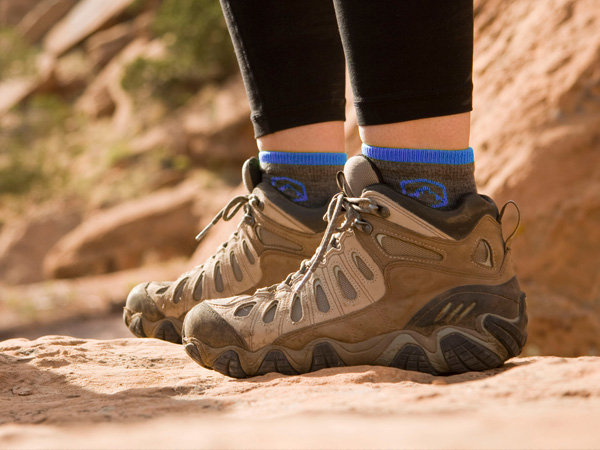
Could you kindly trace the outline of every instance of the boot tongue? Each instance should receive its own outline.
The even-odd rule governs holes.
[[[348,190],[350,195],[354,197],[360,197],[364,188],[374,184],[378,184],[382,183],[381,177],[380,177],[376,168],[368,158],[362,155],[349,158],[344,167],[345,185],[345,190]]]
[[[252,157],[245,161],[242,170],[242,179],[244,184],[246,188],[249,193],[253,191],[256,186],[262,181],[262,173],[260,169],[260,164],[258,158]]]

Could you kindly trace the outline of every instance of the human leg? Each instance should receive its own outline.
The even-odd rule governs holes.
[[[472,37],[472,5],[465,2],[373,1],[338,0],[336,4],[356,98],[361,133],[374,142],[364,150],[373,157],[350,158],[340,179],[345,191],[335,196],[328,210],[328,228],[316,254],[278,286],[249,296],[207,301],[192,310],[186,318],[183,330],[187,353],[200,364],[238,378],[276,371],[291,375],[336,366],[366,364],[383,365],[435,374],[456,373],[494,368],[521,351],[526,338],[525,296],[521,291],[512,266],[508,242],[502,238],[501,213],[489,198],[474,193],[472,150],[468,148],[468,113],[471,99],[469,26]],[[396,27],[382,37],[378,33],[391,28],[373,20],[400,25],[415,20],[406,28],[422,37],[439,57],[432,73],[421,73],[431,67],[427,54],[404,47],[412,44],[398,39],[406,34]],[[452,29],[463,37],[459,70],[453,71],[454,60],[446,54],[453,37],[441,31]],[[396,62],[377,53],[385,45],[386,56],[401,54],[414,56],[413,73],[400,74]],[[414,16],[398,21],[395,12],[415,8]],[[447,8],[462,7],[462,14],[450,14]],[[369,72],[370,63],[382,66]],[[452,18],[463,22],[452,28]],[[413,187],[402,181],[422,183]]]
[[[345,152],[343,128],[345,97],[344,57],[332,2],[320,0],[296,0],[281,2],[274,0],[251,1],[237,0],[222,0],[223,9],[234,45],[251,107],[251,117],[255,129],[261,166],[266,180],[298,204],[310,207],[325,205],[336,191],[335,173],[343,168],[344,157],[329,154]],[[316,153],[309,158],[301,158],[291,153]]]
[[[155,337],[175,342],[180,342],[182,321],[189,310],[207,298],[219,298],[253,292],[257,289],[279,282],[289,273],[297,269],[303,259],[310,257],[321,239],[325,224],[322,220],[326,204],[338,189],[334,174],[343,167],[346,157],[343,152],[344,86],[344,59],[332,3],[316,0],[273,1],[222,0],[222,4],[231,34],[250,102],[253,122],[260,152],[259,161],[252,157],[243,167],[243,177],[248,193],[232,200],[218,216],[228,221],[238,209],[244,208],[244,218],[237,230],[205,263],[181,275],[175,282],[143,283],[135,287],[129,295],[124,312],[125,323],[134,334],[140,337]]]
[[[339,0],[335,2],[342,38],[347,56],[364,153],[372,160],[379,169],[385,181],[399,191],[435,208],[454,209],[463,195],[475,192],[473,153],[469,148],[470,114],[472,99],[472,83],[473,13],[471,0],[425,2],[413,0],[399,2],[379,1],[366,4],[357,0]]]

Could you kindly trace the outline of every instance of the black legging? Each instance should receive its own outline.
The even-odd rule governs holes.
[[[250,102],[256,137],[293,127],[321,122],[345,119],[345,59],[348,63],[359,125],[376,125],[469,112],[472,108],[473,11],[472,0],[332,0],[220,0],[232,38]]]

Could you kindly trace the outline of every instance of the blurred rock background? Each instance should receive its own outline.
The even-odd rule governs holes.
[[[143,280],[172,279],[192,265],[200,263],[235,229],[235,221],[219,225],[196,249],[194,236],[233,195],[240,192],[240,163],[256,153],[246,98],[217,0],[0,0],[0,338],[58,333],[101,338],[129,336],[118,316],[129,289]],[[596,0],[475,0],[475,102],[472,137],[477,162],[476,175],[480,191],[494,197],[500,205],[512,198],[521,206],[522,222],[513,247],[519,276],[529,299],[530,337],[525,354],[596,355],[600,350],[600,2]],[[360,148],[352,106],[347,111],[347,150],[354,155]],[[515,214],[507,211],[505,234],[512,232]]]

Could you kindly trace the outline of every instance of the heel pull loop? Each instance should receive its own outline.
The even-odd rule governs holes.
[[[512,200],[508,200],[501,209],[498,216],[498,222],[502,225],[502,220],[506,209],[509,204],[511,204],[515,207],[517,214],[517,222],[513,230],[505,241],[505,251],[508,251],[510,249],[510,245],[516,234],[520,226],[521,220],[521,215],[520,210],[516,202]]]

